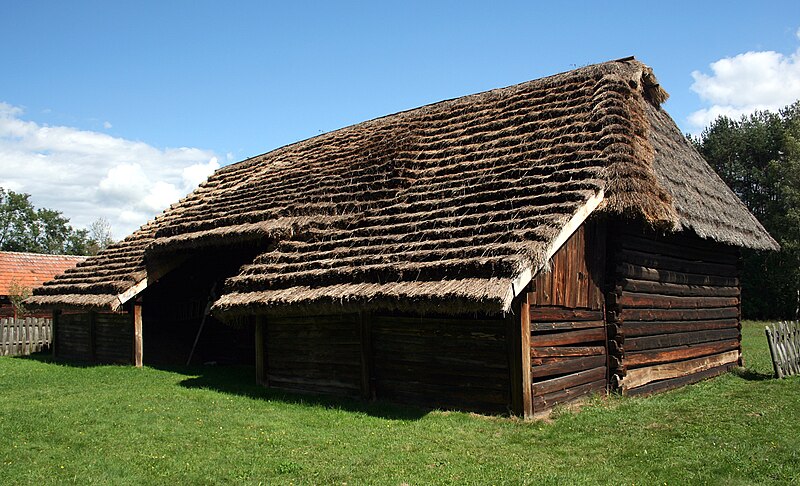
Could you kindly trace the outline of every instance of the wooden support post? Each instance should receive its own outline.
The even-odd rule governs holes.
[[[257,316],[255,319],[255,355],[256,377],[256,382],[261,385],[268,386],[266,367],[266,344],[265,340],[266,336],[266,317],[262,316]]]
[[[51,336],[50,336],[52,356],[57,358],[57,347],[58,325],[60,317],[61,311],[59,310],[53,310],[52,312],[51,333],[50,331]]]
[[[371,323],[370,314],[366,311],[360,312],[360,330],[361,352],[361,396],[365,399],[370,399],[374,398],[374,392],[371,379],[373,363],[372,354],[371,331]]]
[[[89,357],[92,362],[96,361],[96,312],[91,310],[88,314],[89,342]]]
[[[520,332],[521,338],[520,342],[521,364],[522,392],[523,417],[528,418],[533,416],[532,384],[531,371],[531,347],[530,342],[531,338],[529,293],[525,292],[522,300],[520,303]]]
[[[132,312],[134,333],[133,354],[133,362],[136,367],[142,367],[143,361],[143,344],[142,321],[142,303],[137,301],[132,305]]]
[[[508,320],[509,330],[508,335],[511,387],[512,412],[525,418],[532,417],[533,413],[530,340],[531,333],[530,328],[530,308],[528,292],[522,292],[521,297],[512,308],[516,311],[516,315],[509,315]]]

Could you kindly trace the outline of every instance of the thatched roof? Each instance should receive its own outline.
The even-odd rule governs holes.
[[[195,191],[123,241],[38,289],[28,303],[49,306],[117,306],[131,295],[131,287],[144,288],[148,262],[202,247],[223,247],[243,242],[261,242],[266,250],[228,281],[213,309],[222,315],[332,311],[350,303],[363,307],[450,312],[507,310],[513,298],[577,226],[593,211],[638,217],[667,230],[689,230],[722,243],[762,249],[776,248],[776,243],[693,149],[660,105],[667,97],[648,67],[631,58],[587,67],[530,82],[447,101],[369,121],[302,141],[218,170]]]

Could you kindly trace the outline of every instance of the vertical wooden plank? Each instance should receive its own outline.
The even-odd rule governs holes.
[[[529,296],[526,291],[520,305],[520,333],[521,337],[520,342],[521,364],[522,397],[523,417],[528,418],[533,416],[532,386],[531,369],[531,351],[530,346],[531,338],[530,311]]]
[[[266,381],[266,348],[265,343],[266,329],[266,318],[263,316],[257,316],[255,319],[255,355],[256,379],[257,383],[265,386],[269,385]]]
[[[521,340],[521,321],[520,316],[508,312],[506,319],[507,332],[506,336],[511,392],[511,412],[516,415],[520,416],[524,416],[523,395],[523,390]],[[512,311],[516,310],[514,304],[512,304]]]
[[[361,392],[362,398],[367,399],[373,398],[374,394],[371,377],[373,368],[372,351],[371,320],[370,312],[362,311],[359,316],[360,320],[361,361]]]
[[[135,367],[142,367],[143,363],[143,344],[142,321],[142,304],[139,302],[134,302],[132,310],[132,314],[134,331],[133,356],[133,360]]]
[[[2,318],[4,319],[0,319],[0,356],[6,355],[6,327],[7,319]]]

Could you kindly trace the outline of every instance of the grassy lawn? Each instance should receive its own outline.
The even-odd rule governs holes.
[[[275,393],[252,385],[252,368],[162,369],[109,366],[79,367],[49,362],[46,358],[0,358],[0,483],[19,484],[83,483],[178,484],[256,483],[273,484],[576,484],[768,484],[800,482],[800,377],[774,381],[762,323],[745,323],[744,338],[746,369],[655,397],[595,399],[578,413],[558,410],[550,422],[484,417],[460,413],[428,412],[379,404],[326,400]]]

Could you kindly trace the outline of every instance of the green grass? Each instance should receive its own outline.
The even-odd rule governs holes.
[[[579,412],[558,410],[550,422],[484,417],[461,413],[426,412],[402,407],[277,394],[251,384],[252,369],[220,368],[160,370],[110,366],[78,367],[50,362],[44,358],[0,358],[0,483],[19,484],[85,483],[116,484],[212,484],[220,483],[309,484],[686,484],[768,484],[800,482],[800,377],[774,381],[761,323],[746,323],[743,333],[746,369],[651,398],[595,398]]]

